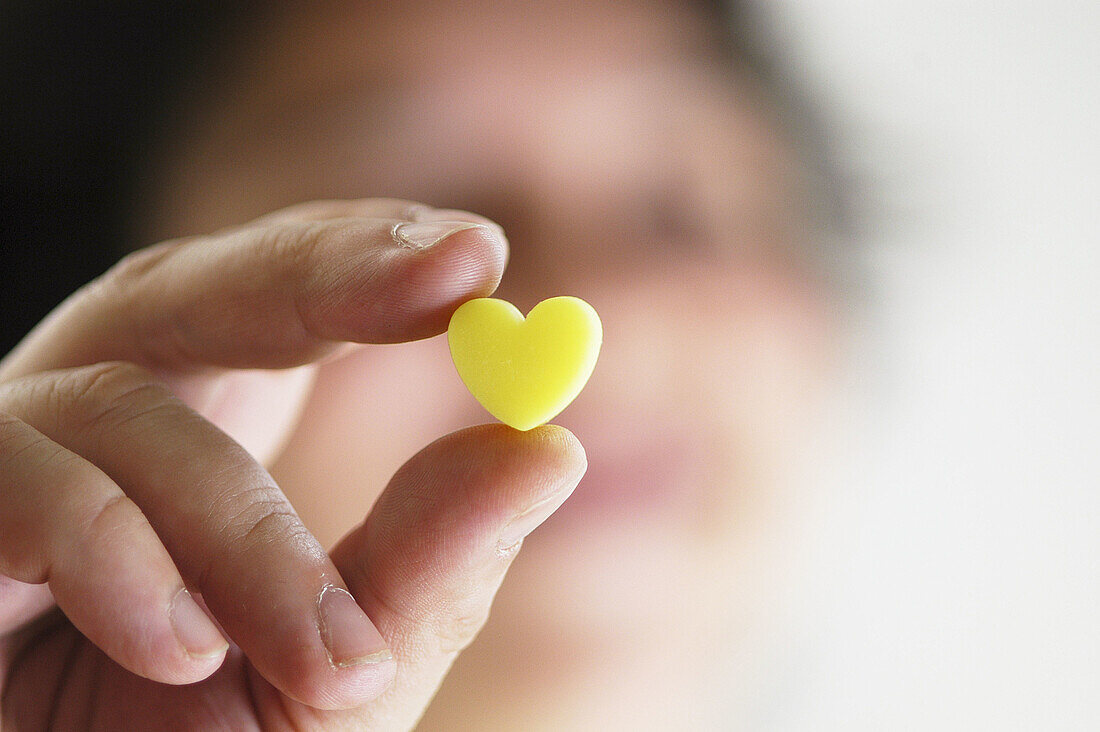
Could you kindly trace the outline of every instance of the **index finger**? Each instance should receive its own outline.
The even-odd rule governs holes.
[[[443,332],[452,311],[465,300],[492,294],[500,280],[507,257],[507,243],[498,227],[478,215],[390,200],[316,203],[224,233],[169,242],[129,255],[99,279],[74,294],[24,340],[0,365],[0,380],[44,370],[117,360],[131,361],[163,373],[199,371],[205,367],[278,368],[307,364],[331,352],[340,342],[387,343],[420,339]]]

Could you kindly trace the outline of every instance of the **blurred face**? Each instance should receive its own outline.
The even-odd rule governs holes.
[[[615,693],[606,668],[652,676],[667,665],[699,670],[756,631],[774,581],[783,516],[776,486],[793,454],[820,372],[824,326],[818,293],[793,256],[801,233],[796,166],[751,88],[708,51],[715,32],[684,6],[653,2],[542,2],[330,4],[275,18],[244,43],[227,73],[181,126],[152,175],[154,210],[141,224],[146,241],[211,230],[305,199],[394,196],[483,213],[504,225],[513,254],[499,293],[525,311],[544,298],[568,293],[590,301],[603,318],[606,342],[588,389],[555,421],[573,430],[589,452],[590,472],[560,512],[524,543],[483,637],[461,659],[438,704],[444,710],[472,697],[482,713],[490,707],[481,685],[494,673],[506,673],[515,698],[550,698],[559,713],[569,692],[581,697],[597,673],[604,698]],[[301,430],[274,471],[305,520],[327,544],[360,520],[395,468],[427,442],[448,431],[488,419],[458,381],[441,338],[415,344],[367,348],[324,368]]]

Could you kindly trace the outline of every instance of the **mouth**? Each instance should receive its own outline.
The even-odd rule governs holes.
[[[558,512],[560,523],[637,519],[642,514],[680,513],[697,504],[700,481],[696,480],[701,462],[695,446],[683,435],[674,434],[622,435],[610,430],[603,430],[604,437],[594,431],[590,434],[583,430],[575,430],[585,443],[589,461],[587,473],[574,493]]]

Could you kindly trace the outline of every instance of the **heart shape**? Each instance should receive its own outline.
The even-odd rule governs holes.
[[[532,309],[526,319],[516,307],[507,301],[491,298],[481,298],[468,301],[459,307],[451,318],[448,330],[448,340],[453,361],[461,378],[471,393],[494,417],[518,430],[527,431],[555,417],[580,393],[593,371],[602,341],[602,325],[594,309],[582,299],[564,296],[543,300]]]

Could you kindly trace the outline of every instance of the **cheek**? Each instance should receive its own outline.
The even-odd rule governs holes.
[[[580,396],[575,410],[630,420],[670,422],[704,429],[753,433],[778,431],[795,419],[822,376],[827,326],[820,298],[795,276],[760,262],[748,262],[721,268],[699,264],[679,264],[645,272],[632,271],[630,279],[605,278],[587,289],[587,298],[600,313],[606,337],[601,357],[588,389]]]
[[[476,416],[467,393],[451,362],[445,337],[440,336],[412,343],[365,347],[350,357],[331,364],[324,372],[328,379],[327,400],[332,409],[355,411],[361,435],[377,438],[377,449],[399,453],[402,462],[430,440],[471,423],[471,417]]]

